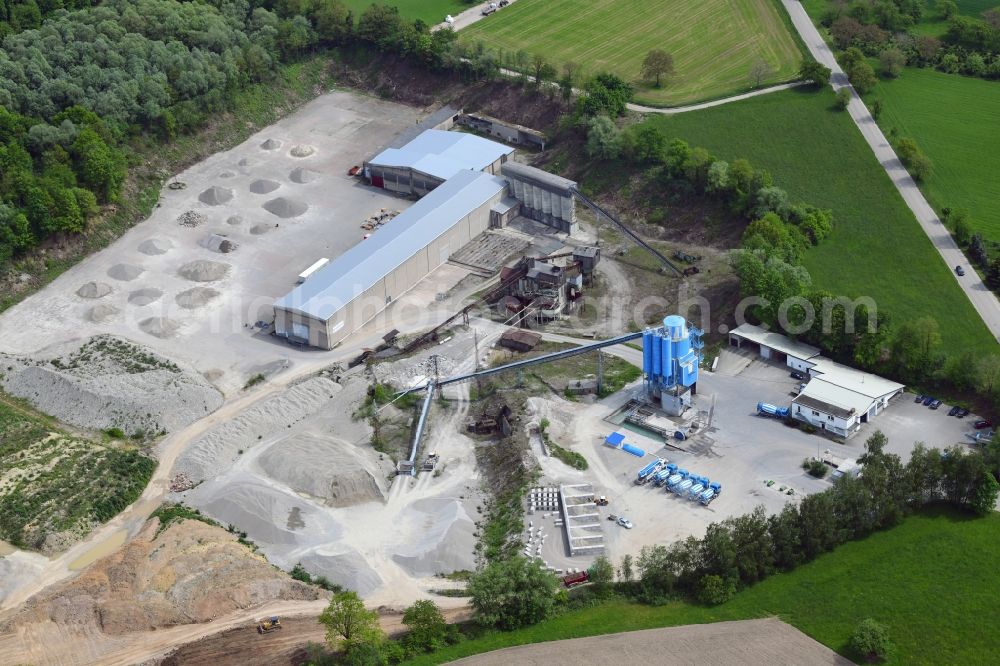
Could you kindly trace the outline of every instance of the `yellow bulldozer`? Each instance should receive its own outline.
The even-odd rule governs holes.
[[[272,616],[262,620],[258,624],[257,629],[258,633],[263,634],[276,630],[280,630],[281,628],[280,618],[276,616]]]

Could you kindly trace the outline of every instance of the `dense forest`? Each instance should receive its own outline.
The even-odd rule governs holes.
[[[106,0],[97,6],[89,0],[0,0],[0,267],[54,234],[80,233],[101,205],[118,199],[127,173],[130,139],[141,134],[163,142],[200,127],[210,115],[225,109],[234,92],[274,76],[280,64],[319,49],[358,40],[383,48],[385,39],[430,65],[455,43],[451,31],[431,34],[426,24],[404,21],[394,9],[374,5],[357,18],[338,0],[215,0],[195,3],[172,0]]]

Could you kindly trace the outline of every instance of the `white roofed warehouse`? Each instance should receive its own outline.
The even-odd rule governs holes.
[[[448,260],[449,256],[489,227],[491,208],[505,196],[508,182],[499,177],[476,171],[464,170],[456,174],[363,241],[321,269],[274,304],[276,334],[296,343],[330,349],[379,313],[430,273]]]
[[[408,195],[423,196],[460,171],[470,170],[499,175],[501,166],[515,149],[471,134],[430,129],[424,131],[401,147],[390,147],[364,163],[364,175],[373,186]]]

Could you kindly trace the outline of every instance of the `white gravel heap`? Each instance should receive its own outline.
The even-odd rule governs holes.
[[[290,425],[318,411],[333,402],[341,388],[337,383],[323,377],[315,377],[301,383],[240,413],[237,417],[215,427],[189,446],[178,459],[174,469],[175,473],[184,473],[195,482],[213,477],[234,462],[240,454],[240,450],[248,450],[265,438],[279,431],[285,431]]]
[[[0,385],[8,393],[26,399],[40,410],[64,422],[83,428],[102,430],[117,427],[130,434],[143,429],[148,432],[175,431],[217,409],[223,402],[222,395],[199,374],[192,369],[180,367],[146,348],[115,337],[102,335],[83,341],[40,359],[0,355],[4,370]]]

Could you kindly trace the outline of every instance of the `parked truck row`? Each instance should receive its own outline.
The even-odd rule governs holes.
[[[663,458],[659,458],[637,471],[636,484],[641,485],[651,482],[658,487],[663,486],[666,490],[684,498],[707,506],[722,492],[722,485],[717,482],[711,482],[709,478],[690,473],[687,469],[679,469],[677,465],[669,462]]]

